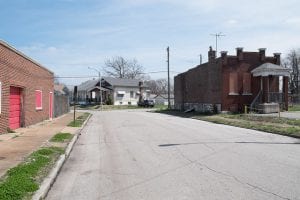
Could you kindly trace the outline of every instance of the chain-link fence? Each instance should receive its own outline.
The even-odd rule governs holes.
[[[289,105],[291,106],[295,105],[299,105],[300,103],[300,94],[289,94]]]
[[[69,97],[65,95],[61,95],[55,94],[54,97],[54,117],[57,117],[69,112],[70,110],[69,101]]]

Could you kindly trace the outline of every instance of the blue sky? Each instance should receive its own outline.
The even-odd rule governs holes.
[[[267,54],[271,55],[275,52],[281,52],[283,57],[291,48],[300,48],[300,0],[272,1],[205,0],[113,0],[107,1],[85,0],[0,0],[0,19],[1,23],[0,38],[39,62],[53,71],[59,76],[90,76],[95,75],[94,71],[88,70],[89,66],[101,68],[104,64],[105,59],[115,56],[122,56],[129,59],[136,58],[144,67],[146,72],[166,70],[166,47],[170,46],[171,71],[182,72],[199,64],[199,54],[203,54],[203,61],[207,61],[207,50],[210,45],[215,46],[215,39],[209,34],[220,32],[225,33],[225,37],[220,38],[218,50],[225,50],[234,55],[236,47],[244,47],[244,51],[255,51],[262,47],[267,48]],[[80,83],[85,79],[63,79],[62,81],[71,85]],[[149,75],[153,78],[166,78],[166,73]]]

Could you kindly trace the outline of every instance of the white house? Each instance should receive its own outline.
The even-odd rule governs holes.
[[[137,105],[141,94],[142,93],[141,99],[146,99],[149,97],[150,93],[144,85],[142,81],[137,79],[125,79],[109,77],[102,77],[101,82],[101,86],[99,80],[90,80],[83,83],[78,86],[78,91],[77,96],[78,102],[87,104],[94,103],[100,103],[101,99],[102,99],[103,104],[107,104],[110,98],[114,105]],[[102,94],[102,98],[100,98],[100,94]]]
[[[124,79],[109,77],[103,77],[102,82],[102,87],[109,89],[111,89],[112,95],[111,93],[112,100],[114,105],[137,105],[138,102],[141,94],[141,99],[145,99],[150,95],[150,91],[148,91],[146,87],[143,86],[143,82],[141,80],[135,79]]]

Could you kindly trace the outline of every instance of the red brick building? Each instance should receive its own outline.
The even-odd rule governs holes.
[[[288,108],[288,82],[289,70],[280,66],[280,54],[275,52],[273,57],[267,57],[265,54],[265,49],[261,48],[258,52],[244,52],[242,48],[236,48],[236,55],[229,55],[224,51],[221,52],[221,57],[216,58],[215,51],[210,47],[208,54],[208,62],[198,66],[176,76],[174,79],[175,108],[183,110],[193,108],[198,111],[210,111],[214,110],[223,111],[243,111],[246,106],[257,109],[262,109],[281,105],[284,109]]]
[[[53,112],[53,87],[54,77],[53,73],[41,65],[6,43],[0,40],[0,134],[7,132],[8,129],[16,129],[16,128],[28,126],[47,119],[52,118]]]

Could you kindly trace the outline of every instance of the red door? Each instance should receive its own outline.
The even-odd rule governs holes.
[[[9,113],[9,125],[10,129],[16,129],[20,127],[21,108],[21,92],[20,88],[14,87],[10,87],[10,96],[9,100],[10,104]]]
[[[49,94],[49,119],[52,119],[53,117],[53,94],[51,91]]]

